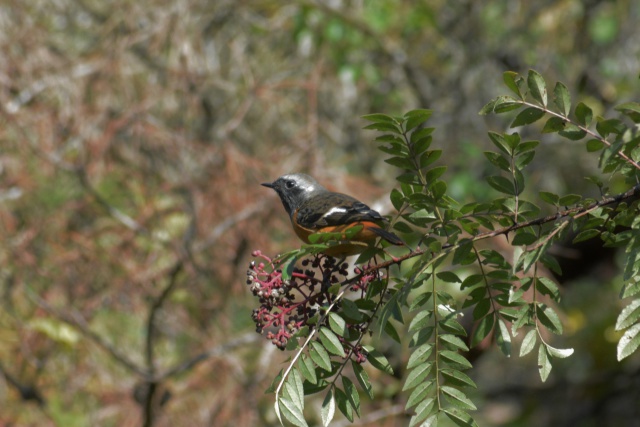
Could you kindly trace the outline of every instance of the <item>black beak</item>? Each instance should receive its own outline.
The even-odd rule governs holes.
[[[271,188],[273,189],[274,187],[275,186],[271,183],[262,183],[261,185],[266,187]]]

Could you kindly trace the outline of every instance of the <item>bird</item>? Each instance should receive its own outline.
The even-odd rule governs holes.
[[[301,173],[284,174],[271,183],[262,183],[261,185],[275,190],[290,218],[293,229],[297,236],[305,243],[310,243],[309,236],[316,233],[342,233],[337,245],[330,246],[322,252],[329,256],[342,258],[361,253],[367,248],[372,246],[379,237],[394,245],[405,245],[398,236],[383,227],[389,221],[379,213],[355,198],[346,194],[329,191],[311,176]],[[353,235],[347,236],[346,230],[358,226],[362,228]]]

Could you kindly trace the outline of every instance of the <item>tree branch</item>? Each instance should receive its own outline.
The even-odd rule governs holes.
[[[459,247],[461,243],[472,241],[473,242],[502,235],[506,235],[511,232],[520,229],[544,224],[569,217],[573,218],[577,218],[587,214],[599,208],[611,205],[617,205],[623,202],[640,199],[640,183],[625,192],[593,203],[586,206],[579,206],[561,211],[553,215],[550,215],[519,223],[515,223],[510,226],[477,234],[468,238],[452,244],[446,244],[442,246],[442,250],[450,250]],[[347,284],[357,280],[364,275],[373,271],[389,267],[389,266],[399,264],[403,261],[423,254],[429,251],[418,248],[417,249],[399,257],[372,266],[348,281]]]

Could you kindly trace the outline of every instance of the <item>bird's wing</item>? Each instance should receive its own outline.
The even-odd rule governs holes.
[[[334,226],[348,224],[360,221],[369,221],[377,223],[385,222],[385,218],[381,216],[378,212],[370,208],[365,204],[350,196],[339,193],[334,193],[328,192],[314,197],[302,205],[297,214],[297,220],[300,225],[309,229],[316,229],[330,226]]]

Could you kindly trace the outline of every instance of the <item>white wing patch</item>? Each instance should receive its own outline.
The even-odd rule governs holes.
[[[326,218],[334,214],[339,213],[346,213],[347,211],[347,209],[339,207],[333,207],[322,216],[322,218]]]

